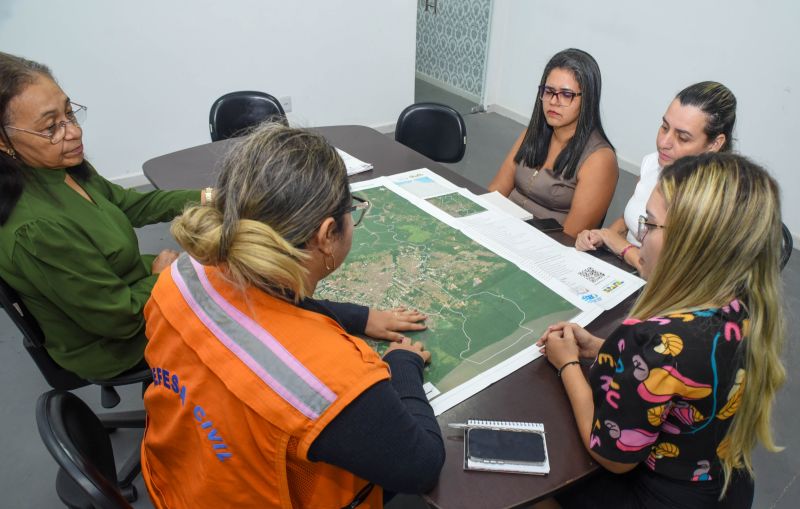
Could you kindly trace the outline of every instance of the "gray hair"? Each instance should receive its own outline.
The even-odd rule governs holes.
[[[306,246],[326,217],[333,217],[340,232],[344,230],[344,218],[351,203],[351,199],[345,166],[335,149],[320,135],[311,131],[290,127],[277,123],[265,123],[256,128],[230,151],[223,163],[216,187],[216,195],[213,206],[189,208],[173,222],[172,233],[185,250],[203,264],[226,264],[229,276],[242,285],[254,285],[281,297],[290,292],[296,300],[305,296],[305,269],[302,262],[307,259]]]

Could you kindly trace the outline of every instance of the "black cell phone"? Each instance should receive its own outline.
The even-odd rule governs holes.
[[[467,433],[467,450],[468,458],[474,461],[497,463],[512,463],[542,465],[546,459],[545,447],[543,434],[536,432],[532,432],[475,428],[470,428]]]
[[[552,218],[541,218],[539,219],[535,218],[525,221],[525,222],[533,226],[543,232],[556,232],[563,231],[563,226],[556,220]]]

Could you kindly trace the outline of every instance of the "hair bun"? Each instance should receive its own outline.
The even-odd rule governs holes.
[[[170,229],[171,233],[182,248],[191,256],[203,265],[211,265],[219,263],[219,250],[222,227],[222,214],[214,207],[194,206],[186,209],[183,214],[174,219]]]

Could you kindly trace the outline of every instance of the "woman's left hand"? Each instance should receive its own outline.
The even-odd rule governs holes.
[[[543,339],[539,341],[544,347],[548,361],[558,370],[568,362],[579,360],[579,348],[575,337],[571,325],[566,325],[561,329],[553,330]]]
[[[426,315],[416,310],[409,310],[403,307],[386,310],[382,310],[370,308],[367,322],[365,330],[365,334],[371,337],[396,342],[401,341],[407,337],[397,331],[416,331],[426,329],[426,325],[421,322],[428,318]]]

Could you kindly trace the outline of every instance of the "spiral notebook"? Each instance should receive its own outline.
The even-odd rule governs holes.
[[[550,468],[543,423],[476,420],[468,420],[465,429],[464,469],[474,470],[545,475],[549,473]]]

